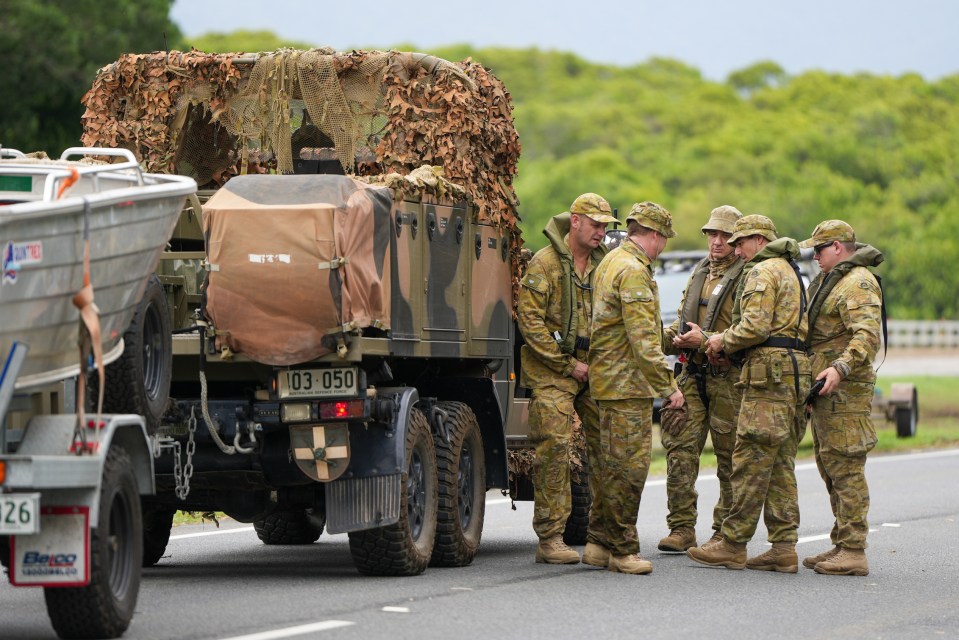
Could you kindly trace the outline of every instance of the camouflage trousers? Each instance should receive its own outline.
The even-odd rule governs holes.
[[[586,540],[602,545],[616,556],[639,553],[639,543],[636,525],[640,502],[650,464],[652,429],[652,399],[623,399],[599,401],[599,429],[595,432],[586,432],[587,440],[594,440],[590,446],[590,485],[600,489],[593,492],[593,500]]]
[[[771,350],[760,349],[748,358],[739,382],[744,388],[737,427],[736,442],[733,453],[731,482],[733,491],[733,503],[721,529],[722,535],[732,542],[745,543],[752,539],[762,514],[770,542],[796,542],[799,523],[798,493],[795,477],[795,459],[799,442],[805,433],[806,425],[803,401],[810,388],[809,363],[804,353],[794,352],[799,371],[798,394],[791,360],[786,350]]]
[[[700,466],[700,459],[708,434],[712,443],[717,462],[717,475],[720,487],[719,499],[713,510],[713,530],[719,530],[732,505],[732,489],[730,479],[732,468],[732,455],[735,442],[735,430],[742,394],[735,386],[741,372],[735,366],[724,375],[705,375],[707,397],[709,401],[708,412],[701,398],[694,375],[689,374],[681,386],[687,405],[688,414],[686,427],[677,436],[662,432],[661,437],[667,460],[667,525],[670,530],[681,527],[696,527],[698,514],[697,509],[698,493],[695,488]]]
[[[867,453],[876,445],[877,437],[871,418],[872,383],[842,382],[836,392],[815,401],[812,413],[812,425],[816,462],[821,476],[825,482],[835,520],[830,536],[833,545],[853,549],[865,549],[868,530],[867,514],[870,504],[869,490],[864,473]]]
[[[533,474],[534,502],[533,527],[539,539],[546,539],[563,533],[571,510],[570,459],[574,414],[579,416],[587,437],[587,457],[592,465],[593,453],[589,448],[589,434],[597,431],[599,421],[596,404],[589,394],[588,384],[582,383],[577,394],[551,385],[533,389],[529,409],[528,423],[530,430],[530,437],[535,446],[536,458]],[[591,490],[596,483],[590,481]]]

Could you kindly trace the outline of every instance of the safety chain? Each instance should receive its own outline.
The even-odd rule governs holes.
[[[174,466],[173,472],[175,483],[175,495],[181,500],[185,500],[190,492],[190,481],[194,470],[192,461],[195,451],[195,434],[197,427],[197,421],[194,407],[191,407],[191,414],[188,423],[188,438],[186,448],[186,462],[181,467],[181,443],[169,436],[159,436],[155,439],[153,454],[154,458],[159,458],[163,451],[167,449],[172,451]]]

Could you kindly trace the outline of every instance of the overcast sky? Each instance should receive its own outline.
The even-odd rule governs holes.
[[[464,2],[457,0],[408,1],[391,0],[175,0],[171,16],[188,38],[211,31],[228,32],[238,29],[269,30],[282,37],[343,50],[355,48],[388,48],[399,43],[412,43],[420,51],[447,44],[467,43],[477,46],[535,47],[574,52],[591,61],[631,65],[658,56],[679,59],[699,69],[708,79],[723,80],[731,72],[761,60],[773,60],[793,75],[813,68],[842,73],[866,72],[895,75],[915,71],[932,80],[959,72],[959,0],[479,0]]]

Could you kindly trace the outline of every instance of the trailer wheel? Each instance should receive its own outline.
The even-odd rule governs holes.
[[[258,538],[266,545],[306,545],[317,541],[321,535],[325,524],[325,516],[317,516],[311,513],[312,510],[300,510],[276,511],[263,519],[254,521],[254,528]]]
[[[579,480],[571,476],[571,495],[572,501],[570,514],[567,520],[563,536],[564,542],[568,545],[585,546],[586,542],[591,506],[591,497],[588,478],[585,467],[585,457],[584,460],[584,470]]]
[[[393,525],[349,533],[350,551],[357,570],[363,575],[397,576],[418,575],[425,570],[431,557],[437,525],[437,507],[438,499],[436,455],[429,425],[423,413],[415,408],[411,410],[406,436],[406,470],[403,476],[404,490],[401,490],[399,521]]]
[[[44,587],[44,594],[49,617],[58,636],[62,638],[115,638],[123,634],[132,619],[140,585],[142,553],[142,523],[138,492],[130,457],[121,447],[114,446],[109,450],[104,465],[100,496],[98,521],[90,533],[90,583],[84,587]]]
[[[148,281],[144,294],[138,305],[131,324],[123,336],[125,346],[122,356],[105,368],[104,411],[108,413],[126,413],[144,415],[149,435],[155,434],[167,406],[172,374],[172,344],[171,321],[165,293],[159,278],[153,273]],[[95,372],[88,375],[88,410],[95,410],[99,383],[99,379]]]
[[[436,405],[449,415],[445,425],[450,437],[449,443],[443,435],[434,435],[434,444],[437,453],[439,502],[437,528],[430,566],[456,567],[469,565],[479,549],[485,513],[486,471],[483,444],[476,416],[468,405],[458,402],[441,402]]]
[[[897,407],[895,410],[895,419],[897,432],[897,436],[901,438],[913,437],[916,435],[918,418],[918,410],[915,403],[907,407]]]
[[[152,567],[162,558],[168,543],[176,510],[162,507],[150,507],[142,509],[143,529],[143,554],[142,567]]]

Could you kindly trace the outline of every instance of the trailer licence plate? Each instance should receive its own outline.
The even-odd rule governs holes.
[[[327,397],[357,395],[358,391],[358,374],[355,366],[323,369],[304,369],[284,370],[278,372],[278,393],[280,398],[305,397]]]
[[[39,511],[40,493],[31,493],[29,494],[0,494],[0,535],[11,535],[32,534],[40,531],[39,520]]]

